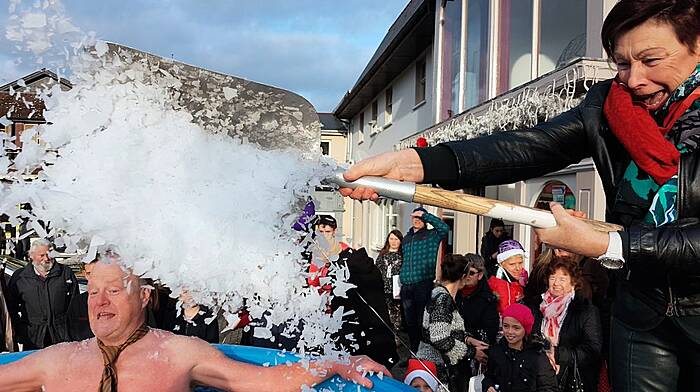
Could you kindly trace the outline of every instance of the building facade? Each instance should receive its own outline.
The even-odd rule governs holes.
[[[336,116],[350,121],[349,154],[351,162],[383,152],[415,146],[419,138],[425,138],[430,145],[449,140],[466,139],[489,133],[533,125],[574,106],[594,82],[614,76],[614,72],[606,58],[599,37],[603,19],[616,0],[411,0],[392,26],[355,85],[342,99],[335,111]],[[585,160],[557,173],[523,182],[462,191],[533,207],[547,207],[547,201],[553,200],[586,212],[592,218],[603,219],[605,201],[600,181],[591,160]],[[353,202],[350,210],[353,245],[375,250],[380,246],[386,233],[394,228],[407,231],[412,204],[380,199],[377,203]],[[460,253],[476,252],[489,219],[452,211],[432,209],[453,227],[445,250]],[[540,245],[531,228],[524,225],[510,225],[511,234],[536,254]]]

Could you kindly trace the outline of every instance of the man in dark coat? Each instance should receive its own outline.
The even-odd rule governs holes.
[[[16,342],[23,344],[24,349],[40,349],[56,343],[72,341],[69,330],[70,304],[72,299],[78,296],[78,283],[75,274],[67,267],[56,262],[49,256],[50,244],[47,240],[37,240],[32,243],[29,253],[32,262],[14,272],[8,285],[8,307],[12,318]]]
[[[343,326],[337,334],[340,343],[354,355],[366,355],[389,368],[395,365],[398,357],[387,306],[383,294],[384,287],[381,275],[372,258],[368,256],[364,248],[357,250],[349,248],[340,253],[337,263],[346,264],[350,273],[348,282],[356,286],[345,293],[346,297],[335,296],[330,304],[333,311],[344,306],[344,312],[352,311],[350,315],[345,316]]]

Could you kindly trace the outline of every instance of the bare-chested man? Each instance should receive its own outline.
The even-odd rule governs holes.
[[[364,377],[361,370],[389,373],[384,367],[365,357],[351,357],[350,363],[345,364],[328,361],[310,363],[311,372],[298,364],[263,367],[242,363],[230,359],[201,339],[176,335],[165,331],[150,329],[139,339],[125,348],[117,358],[115,368],[119,391],[190,391],[192,386],[200,384],[230,391],[299,391],[302,385],[314,385],[334,374],[368,387],[372,385],[371,381]],[[104,347],[117,347],[133,339],[144,323],[144,310],[150,297],[150,289],[142,286],[137,276],[125,273],[117,262],[106,263],[101,261],[96,263],[88,282],[88,306],[90,326],[96,337],[80,342],[59,344],[30,355],[12,364],[0,366],[0,392],[12,392],[44,390],[50,392],[112,390],[109,388],[99,389],[106,369],[103,357]],[[103,348],[98,347],[98,338]]]

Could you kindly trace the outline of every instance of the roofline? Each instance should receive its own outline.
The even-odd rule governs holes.
[[[26,83],[30,83],[37,79],[41,76],[47,76],[61,84],[65,85],[67,87],[72,88],[73,86],[71,82],[68,79],[60,77],[57,74],[50,70],[45,68],[43,68],[37,71],[36,71],[5,84],[0,87],[0,91],[11,88],[17,87],[19,86],[18,82],[21,78]]]
[[[432,0],[410,0],[402,12],[389,29],[372,57],[360,75],[353,87],[346,92],[339,103],[333,111],[334,114],[341,112],[356,96],[369,81],[379,68],[388,60],[392,53],[402,41],[413,29],[415,20],[428,13]]]

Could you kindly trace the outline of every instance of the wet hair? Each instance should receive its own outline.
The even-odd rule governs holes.
[[[697,40],[700,35],[700,2],[696,0],[620,0],[610,11],[603,24],[601,31],[601,39],[604,48],[609,57],[613,58],[616,42],[619,37],[646,22],[652,20],[669,24],[673,29],[678,40],[693,52],[696,51]]]
[[[462,255],[456,254],[447,254],[443,259],[441,265],[441,272],[442,280],[448,282],[455,282],[462,278],[464,274],[468,272],[468,268],[469,264],[466,257]]]
[[[394,229],[387,236],[385,240],[385,242],[382,248],[379,253],[379,257],[389,252],[390,250],[389,240],[389,236],[393,234],[394,235],[399,239],[400,243],[403,243],[403,235],[400,230]],[[400,255],[402,252],[401,247],[400,245],[398,251]]]
[[[581,269],[577,263],[568,259],[560,258],[555,256],[550,262],[547,268],[547,279],[553,275],[556,271],[561,269],[565,271],[571,278],[572,285],[577,288],[580,287],[581,275]]]

